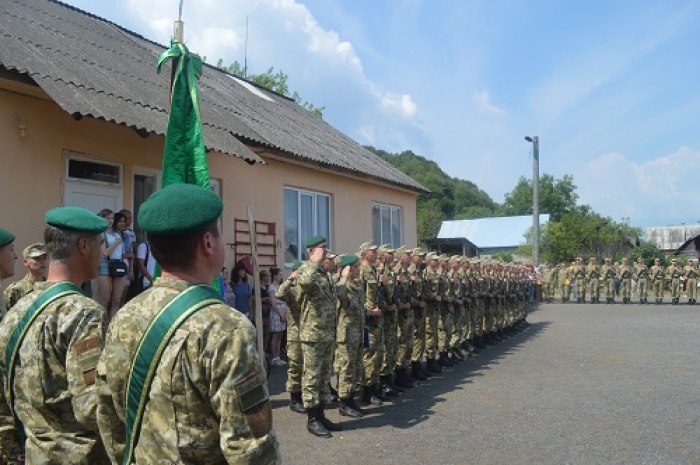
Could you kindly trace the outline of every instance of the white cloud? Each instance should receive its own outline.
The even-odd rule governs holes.
[[[183,12],[185,27],[185,40],[191,51],[206,57],[209,63],[216,63],[220,57],[227,66],[235,60],[243,65],[245,48],[246,20],[248,24],[247,64],[250,73],[264,73],[270,66],[287,73],[290,90],[298,92],[304,100],[327,108],[325,113],[330,123],[336,125],[342,121],[344,131],[362,143],[372,143],[390,149],[391,140],[395,144],[401,131],[416,132],[415,121],[418,115],[418,106],[411,95],[384,88],[371,80],[364,73],[362,62],[351,42],[340,37],[338,33],[320,25],[306,6],[296,0],[200,0],[196,8],[186,3]],[[128,7],[149,31],[145,35],[164,44],[169,42],[176,10],[170,0],[150,0],[147,4],[139,0],[128,0]]]
[[[505,115],[506,111],[493,104],[491,101],[489,93],[485,91],[475,92],[472,97],[473,102],[476,104],[479,112],[492,116],[496,116]]]
[[[700,151],[682,147],[675,152],[640,163],[633,161],[619,153],[608,153],[593,159],[584,166],[582,176],[576,176],[582,203],[590,204],[595,211],[618,220],[623,217],[631,217],[631,224],[645,226],[664,225],[670,222],[694,222],[699,220],[697,210],[693,206],[695,201],[700,195],[700,186],[697,182],[697,174],[700,170]]]

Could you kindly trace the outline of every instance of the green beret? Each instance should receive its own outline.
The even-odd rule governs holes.
[[[312,248],[321,244],[327,242],[326,238],[322,236],[314,236],[306,240],[305,247],[308,248]]]
[[[67,207],[60,207],[54,208],[48,211],[45,216],[45,222],[49,225],[61,229],[98,234],[104,232],[108,226],[107,220],[83,208],[69,206]]]
[[[141,228],[150,234],[159,235],[171,235],[182,234],[199,230],[211,224],[221,216],[223,209],[222,199],[210,189],[192,184],[172,184],[154,193],[141,206],[138,213],[138,223]]]
[[[296,261],[292,266],[292,270],[295,271],[299,269],[302,264],[302,262],[300,261]]]
[[[345,267],[351,265],[355,263],[359,260],[359,257],[355,255],[347,255],[338,264],[340,268],[344,268]]]
[[[10,232],[4,229],[0,228],[0,247],[2,247],[11,243],[15,240],[15,236]]]

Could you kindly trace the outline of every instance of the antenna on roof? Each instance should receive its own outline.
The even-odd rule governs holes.
[[[176,42],[181,44],[184,43],[184,24],[182,20],[181,21],[182,16],[182,12],[183,4],[184,0],[180,0],[179,7],[178,20],[174,22],[173,39]]]
[[[248,15],[246,15],[246,34],[245,38],[244,55],[244,68],[243,70],[244,78],[247,78],[247,56],[248,36]]]

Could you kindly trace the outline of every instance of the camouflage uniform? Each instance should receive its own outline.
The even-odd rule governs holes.
[[[264,371],[255,343],[255,329],[245,316],[222,303],[208,306],[189,317],[178,329],[166,347],[156,370],[143,417],[139,439],[134,450],[135,463],[275,463],[279,461],[278,443],[272,424],[272,417]],[[98,366],[98,399],[97,420],[112,463],[122,463],[125,445],[126,391],[130,369],[141,339],[153,319],[162,308],[191,285],[187,282],[159,277],[152,287],[123,306],[110,324],[104,350]],[[242,396],[253,394],[264,401],[244,409]]]
[[[298,271],[297,281],[302,290],[300,323],[299,328],[304,364],[302,379],[302,396],[305,409],[313,408],[331,401],[329,386],[332,369],[332,353],[335,345],[337,296],[335,286],[329,276],[320,263],[309,261],[302,264]]]
[[[605,290],[606,302],[609,303],[614,303],[615,297],[615,281],[616,271],[614,267],[610,264],[610,260],[606,260],[605,264],[601,268],[602,284]]]
[[[362,366],[364,352],[363,341],[364,319],[364,295],[360,286],[356,283],[349,283],[346,278],[341,278],[338,283],[338,319],[336,343],[336,355],[335,362],[339,377],[338,382],[338,394],[341,399],[350,397],[354,391],[358,381],[357,377],[358,367]]]
[[[589,284],[591,303],[599,303],[600,293],[599,279],[601,275],[600,269],[592,259],[586,269],[586,278]]]
[[[290,278],[282,282],[277,291],[276,297],[286,303],[288,308],[286,347],[286,351],[288,359],[286,390],[291,394],[301,394],[301,381],[303,369],[303,360],[300,340],[299,339],[299,323],[301,311],[300,303],[301,297],[301,288],[297,285],[296,278]]]
[[[24,278],[15,282],[10,284],[3,292],[6,310],[11,309],[20,299],[34,290],[34,284],[31,280],[31,275],[27,274]]]
[[[426,328],[426,358],[430,360],[436,360],[438,353],[438,318],[440,310],[440,302],[436,300],[440,293],[440,279],[439,272],[429,267],[425,269],[424,280],[427,287]]]
[[[586,286],[586,271],[583,265],[582,265],[578,259],[577,262],[573,269],[572,273],[575,280],[577,293],[577,302],[581,303],[585,302]]]
[[[659,304],[662,302],[664,294],[664,269],[656,262],[650,269],[650,279],[652,288],[655,298],[655,303]]]
[[[618,271],[621,283],[620,289],[623,299],[623,303],[631,303],[631,284],[633,273],[632,268],[627,264],[627,260],[624,258],[622,263],[619,267]]]
[[[557,278],[560,288],[560,292],[563,303],[570,301],[571,287],[571,280],[572,276],[569,267],[565,265],[563,266],[560,265],[557,274]]]
[[[364,292],[365,300],[364,304],[365,314],[365,323],[369,332],[369,346],[364,349],[365,386],[368,387],[379,383],[383,358],[384,345],[383,336],[383,315],[374,315],[370,312],[378,306],[377,302],[379,287],[378,275],[375,267],[365,263],[361,266],[359,282]]]
[[[634,271],[637,278],[637,282],[638,294],[640,299],[640,303],[647,303],[648,293],[648,284],[649,268],[643,262],[639,262],[636,266]]]
[[[463,281],[464,277],[463,273],[458,267],[450,271],[449,278],[454,281],[453,284],[453,324],[452,337],[450,343],[450,348],[455,349],[459,349],[465,338],[466,319],[466,315],[464,303],[465,298]],[[457,261],[458,265],[459,267],[459,261]]]
[[[27,438],[25,446],[26,462],[32,464],[98,464],[107,462],[108,458],[100,437],[96,420],[95,371],[107,324],[105,311],[98,303],[80,294],[71,294],[52,301],[28,328],[16,361],[14,386],[15,408]],[[32,303],[55,282],[36,283],[35,291],[17,302],[0,325],[0,370],[4,380],[6,376],[5,355],[11,334]],[[0,414],[4,431],[12,421],[4,391],[0,395]]]
[[[384,344],[384,350],[381,368],[381,376],[387,377],[393,375],[396,363],[396,351],[398,331],[397,312],[397,302],[395,302],[395,295],[396,281],[393,270],[383,267],[380,274],[384,276],[385,280],[384,284],[380,285],[381,293],[380,291],[381,298],[378,306],[384,315],[383,322]]]
[[[683,274],[683,270],[676,263],[672,263],[666,270],[666,276],[669,281],[670,279],[671,286],[670,286],[672,301],[674,304],[678,303],[680,296],[680,279]]]
[[[413,345],[411,359],[412,363],[421,363],[426,351],[426,326],[425,309],[419,305],[424,302],[425,294],[424,280],[421,272],[417,266],[412,263],[409,269],[412,278],[411,289],[412,297],[413,329]]]
[[[442,299],[439,308],[439,320],[438,324],[439,338],[438,344],[441,355],[446,354],[450,350],[450,346],[452,335],[453,316],[454,310],[453,306],[454,296],[454,285],[446,271],[442,270],[440,274],[440,287]]]
[[[401,306],[408,304],[410,308],[399,308],[398,313],[398,336],[396,356],[396,367],[400,369],[410,367],[414,344],[414,312],[412,306],[412,296],[414,283],[411,282],[411,270],[400,265],[396,271],[396,275],[401,277],[401,282],[397,284],[398,288],[397,295],[398,301]]]
[[[684,275],[686,278],[686,289],[689,301],[690,304],[694,304],[696,300],[697,286],[697,280],[699,273],[698,266],[689,264],[684,267]]]

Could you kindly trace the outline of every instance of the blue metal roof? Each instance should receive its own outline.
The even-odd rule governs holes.
[[[493,217],[476,219],[443,221],[437,239],[448,239],[465,238],[471,242],[479,248],[516,247],[525,243],[525,233],[532,227],[533,218],[530,214],[525,216]],[[546,224],[550,218],[550,214],[543,214],[539,216],[540,225]]]

